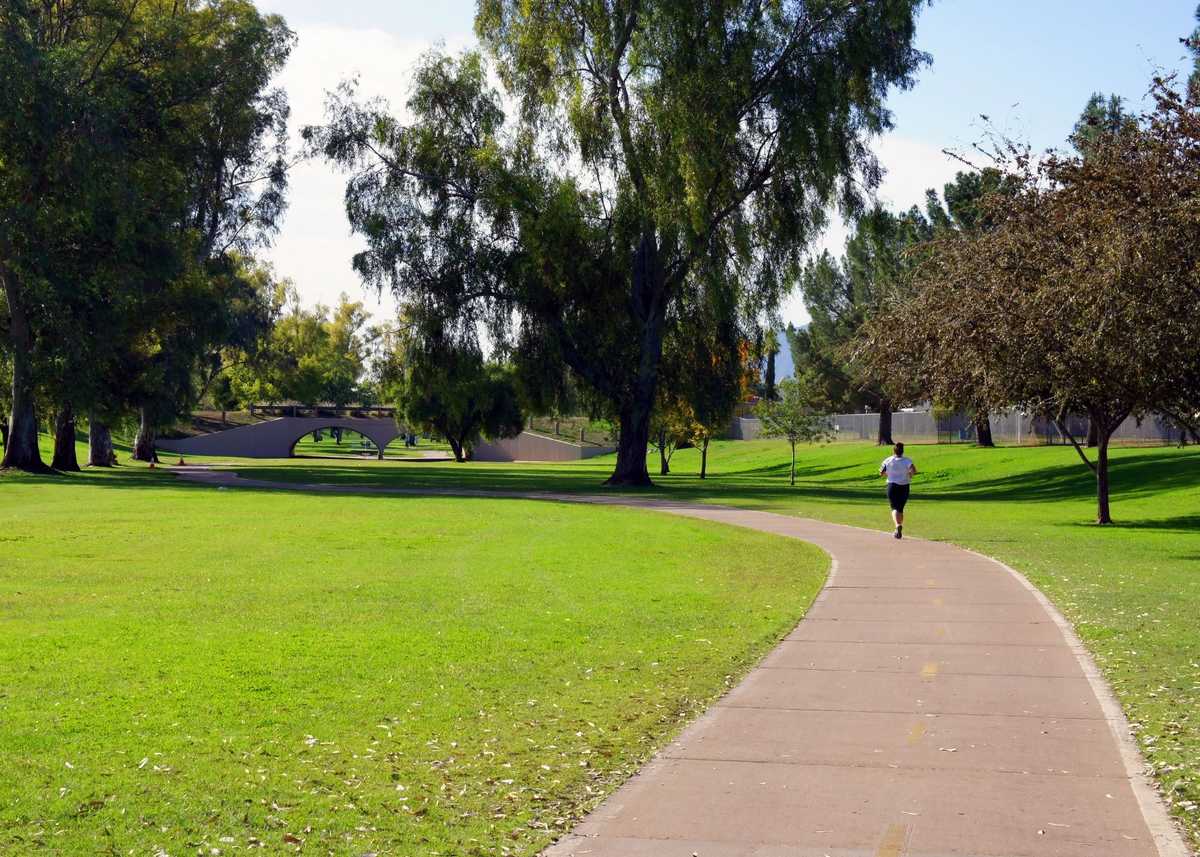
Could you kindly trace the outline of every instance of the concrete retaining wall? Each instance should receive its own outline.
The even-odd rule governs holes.
[[[473,459],[477,461],[503,462],[514,461],[544,461],[548,462],[580,460],[614,452],[615,447],[581,445],[529,432],[523,432],[515,438],[478,443],[473,450]]]
[[[758,418],[746,417],[735,417],[730,425],[729,436],[732,439],[743,440],[757,440],[761,435],[762,429],[761,422]]]

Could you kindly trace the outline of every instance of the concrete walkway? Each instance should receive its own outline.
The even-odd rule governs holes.
[[[1186,857],[1190,854],[1149,782],[1121,711],[1066,621],[1019,574],[989,559],[953,546],[770,513],[630,498],[464,491],[441,492],[298,485],[241,479],[229,473],[194,471],[180,475],[213,484],[343,492],[524,497],[642,507],[804,539],[832,554],[831,578],[803,622],[745,679],[543,857],[978,857]]]

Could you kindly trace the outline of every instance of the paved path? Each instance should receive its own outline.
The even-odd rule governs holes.
[[[1189,853],[1147,780],[1123,715],[1065,620],[1020,575],[989,559],[953,546],[770,513],[629,498],[462,491],[439,492],[358,488],[348,493],[429,493],[526,497],[637,506],[794,537],[819,545],[835,559],[830,579],[803,622],[743,681],[543,857],[1000,857],[1185,857]],[[188,479],[248,487],[348,491],[335,486],[304,486],[240,479],[229,474],[191,472]]]

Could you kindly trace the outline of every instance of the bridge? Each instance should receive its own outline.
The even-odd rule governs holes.
[[[326,417],[284,417],[204,435],[180,439],[158,439],[155,444],[157,449],[185,455],[216,456],[244,458],[285,458],[293,456],[295,445],[304,437],[318,430],[337,428],[356,432],[370,439],[375,444],[380,460],[385,449],[401,433],[393,418],[363,418],[330,416]]]

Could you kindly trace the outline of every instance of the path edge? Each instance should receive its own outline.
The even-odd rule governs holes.
[[[1148,765],[1133,737],[1133,730],[1114,692],[1072,624],[1045,594],[1023,574],[998,559],[956,544],[962,550],[998,565],[1009,574],[1036,599],[1058,628],[1084,674],[1100,706],[1116,744],[1133,792],[1160,857],[1193,857],[1193,853],[1185,841],[1180,827],[1169,814],[1164,798],[1147,772]]]

